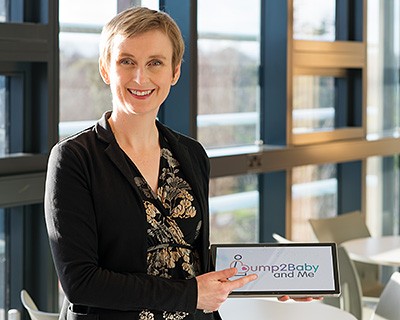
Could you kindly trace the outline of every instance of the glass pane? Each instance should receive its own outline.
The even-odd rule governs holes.
[[[159,2],[161,1],[157,0],[141,0],[141,6],[156,10],[159,10]]]
[[[61,138],[74,133],[89,126],[102,116],[104,111],[111,109],[111,101],[110,90],[101,79],[98,70],[98,47],[102,26],[117,13],[117,1],[99,0],[82,1],[78,0],[60,0],[60,10],[59,14],[61,31],[59,36],[60,44],[60,120],[59,129]]]
[[[393,157],[371,157],[367,159],[366,202],[367,209],[366,211],[368,228],[373,236],[399,234],[400,227],[399,216],[400,218],[399,201],[398,196],[400,192],[399,179],[399,156]]]
[[[319,130],[330,130],[334,129],[335,109],[335,80],[333,77],[313,76],[295,76],[293,84],[293,133],[307,133]]]
[[[6,5],[7,7],[6,1],[9,1],[7,0],[0,0],[0,22],[6,22],[7,20],[7,14],[6,7],[7,9]]]
[[[25,143],[26,137],[24,134],[24,130],[25,120],[23,115],[24,105],[23,92],[24,82],[28,77],[24,72],[30,68],[29,64],[21,63],[20,62],[21,70],[10,76],[0,76],[0,158],[4,157],[5,155],[23,153],[27,147]]]
[[[95,25],[102,25],[109,20],[116,14],[117,10],[117,0],[87,0],[83,1],[77,0],[59,0],[59,19],[61,24],[66,23],[80,24]]]
[[[6,114],[7,110],[6,105],[6,77],[4,76],[0,76],[0,157],[3,157],[7,152],[7,146],[8,144],[6,132],[7,117]]]
[[[297,241],[315,241],[315,237],[308,221],[311,218],[321,218],[332,217],[337,214],[337,180],[336,165],[332,164],[327,164],[323,165],[310,165],[294,168],[292,172],[292,207],[291,230],[292,240]]]
[[[334,41],[336,32],[335,29],[335,20],[336,0],[293,0],[293,38],[297,40]]]
[[[5,319],[6,299],[6,293],[8,288],[6,288],[6,262],[5,241],[6,237],[5,236],[5,214],[4,209],[0,208],[0,319]]]
[[[367,131],[370,138],[377,136],[398,135],[400,122],[400,76],[399,72],[400,66],[400,0],[386,1],[368,0],[367,49],[368,62],[367,107]]]
[[[235,146],[254,144],[259,138],[259,99],[258,70],[260,62],[260,34],[260,0],[238,1],[226,0],[220,1],[204,0],[198,2],[198,115],[197,119],[198,133],[198,139],[208,148]],[[224,19],[219,15],[224,11]]]
[[[258,221],[259,211],[259,197],[257,175],[244,175],[246,176],[225,177],[212,179],[210,183],[210,216],[211,234],[210,239],[211,243],[227,243],[240,242],[245,243],[254,242],[258,242],[258,235],[259,225]]]

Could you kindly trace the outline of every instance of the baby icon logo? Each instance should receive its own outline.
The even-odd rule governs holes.
[[[237,254],[234,256],[234,261],[231,262],[230,267],[235,268],[238,270],[237,274],[234,276],[246,276],[248,271],[250,270],[249,266],[245,264],[241,261],[243,255]]]

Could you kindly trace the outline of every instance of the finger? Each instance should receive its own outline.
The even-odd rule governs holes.
[[[282,302],[284,302],[290,300],[290,297],[287,295],[280,297],[277,299]]]
[[[227,268],[229,269],[225,269],[218,271],[213,272],[213,276],[217,279],[221,281],[225,281],[228,279],[232,277],[237,274],[237,269],[235,268]]]
[[[296,298],[297,297],[293,298],[292,299],[298,302],[307,302],[316,300],[319,301],[323,300],[323,297],[298,297]]]
[[[277,299],[282,302],[284,302],[291,299],[297,302],[309,302],[315,300],[321,300],[324,298],[322,297],[291,297],[287,295],[280,297]]]
[[[235,289],[242,287],[248,283],[257,279],[258,276],[256,274],[253,274],[249,275],[241,277],[238,279],[227,282],[226,281],[226,285],[229,290],[229,291],[233,291]]]
[[[309,302],[313,300],[313,298],[311,297],[301,297],[297,298],[293,298],[294,301],[299,302]]]

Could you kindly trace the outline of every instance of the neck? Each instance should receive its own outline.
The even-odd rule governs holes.
[[[124,146],[125,146],[135,150],[142,150],[157,147],[159,143],[158,138],[158,131],[155,120],[154,118],[144,117],[136,115],[130,115],[122,116],[113,112],[108,120],[117,141],[124,150]]]

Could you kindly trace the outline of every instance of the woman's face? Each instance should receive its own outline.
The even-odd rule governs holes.
[[[165,100],[169,93],[171,85],[176,83],[180,74],[180,63],[173,71],[172,62],[172,56],[173,50],[171,41],[164,33],[158,30],[153,30],[128,38],[118,35],[114,38],[111,52],[110,61],[108,67],[101,64],[100,69],[103,80],[110,85],[113,98],[113,105],[114,111],[127,113],[140,114],[152,113],[156,115],[161,104]]]

